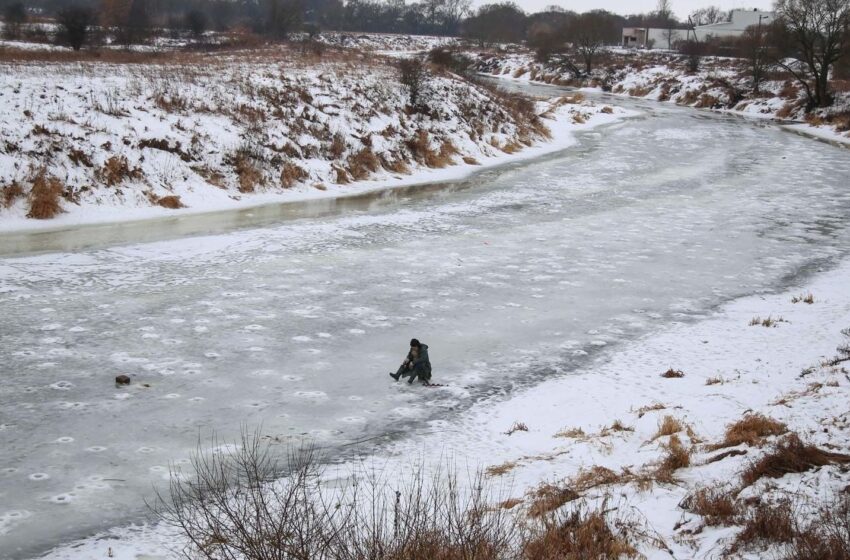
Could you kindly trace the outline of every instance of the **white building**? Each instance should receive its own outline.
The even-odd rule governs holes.
[[[766,25],[773,23],[776,17],[775,12],[762,11],[756,10],[742,10],[739,9],[731,11],[728,21],[709,25],[696,26],[694,32],[699,41],[705,41],[712,38],[740,37],[746,29],[753,26]]]
[[[711,38],[740,37],[748,27],[762,25],[770,25],[775,19],[775,12],[736,9],[731,11],[727,21],[708,25],[697,26],[691,31],[684,29],[643,28],[628,27],[623,29],[623,46],[635,48],[672,48],[679,41],[695,38],[701,42],[707,41]]]

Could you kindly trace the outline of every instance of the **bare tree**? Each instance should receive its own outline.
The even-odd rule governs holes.
[[[850,45],[850,0],[777,0],[776,7],[777,15],[793,36],[798,52],[798,56],[805,67],[805,71],[795,65],[779,61],[784,68],[793,74],[805,91],[807,98],[807,112],[816,107],[828,107],[833,101],[829,85],[830,70],[835,63],[845,56]]]
[[[659,19],[666,20],[671,20],[673,12],[672,11],[672,5],[671,0],[658,0],[657,4],[656,13]]]
[[[741,56],[748,61],[748,65],[752,86],[752,90],[754,94],[759,94],[761,85],[764,81],[773,56],[771,50],[766,41],[767,30],[761,26],[749,26],[738,41],[741,51]]]
[[[691,19],[695,25],[710,25],[727,21],[728,17],[728,13],[724,11],[718,6],[710,6],[694,11],[691,15]]]
[[[5,37],[9,39],[19,39],[21,27],[27,20],[27,14],[25,6],[20,2],[14,2],[6,6],[3,13],[5,25],[3,29]]]
[[[62,42],[71,46],[73,50],[79,51],[86,41],[90,28],[94,23],[94,17],[92,13],[88,8],[80,6],[70,6],[63,9],[58,13],[57,20],[60,27],[60,33],[58,37]]]
[[[428,74],[424,63],[418,58],[409,58],[399,61],[398,65],[400,77],[400,81],[407,90],[408,94],[409,103],[412,108],[419,108],[422,98],[423,92],[427,84]]]
[[[584,63],[586,74],[591,74],[595,57],[604,45],[607,38],[610,37],[613,21],[609,13],[601,11],[592,11],[580,15],[573,19],[568,29],[568,37]]]
[[[668,50],[673,48],[674,44],[682,37],[679,30],[671,26],[665,29],[662,35],[664,39],[667,43]]]

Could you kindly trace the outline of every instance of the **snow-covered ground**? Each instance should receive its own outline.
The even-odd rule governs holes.
[[[0,122],[4,134],[0,150],[0,231],[61,227],[83,223],[119,221],[357,193],[406,184],[458,178],[482,166],[501,164],[564,148],[572,142],[572,133],[627,116],[626,111],[589,103],[571,104],[555,99],[525,108],[455,76],[433,76],[424,88],[423,101],[429,108],[421,112],[406,112],[407,95],[392,64],[372,55],[332,52],[319,61],[304,61],[303,55],[264,51],[224,55],[192,55],[192,60],[162,64],[52,63],[7,64],[0,87],[3,101]],[[55,180],[61,191],[61,213],[49,220],[31,220],[32,187],[40,173]]]
[[[659,458],[661,439],[648,443],[660,417],[668,413],[693,425],[693,434],[711,444],[726,424],[750,408],[765,410],[816,443],[847,450],[842,429],[809,435],[819,417],[793,416],[769,404],[777,395],[808,389],[812,394],[785,397],[790,406],[832,415],[846,386],[839,373],[817,370],[802,382],[795,377],[839,343],[847,312],[848,225],[850,160],[847,151],[737,119],[643,101],[631,101],[642,116],[578,135],[574,148],[535,161],[491,170],[440,190],[409,194],[371,211],[214,236],[82,252],[3,259],[0,263],[0,308],[3,316],[0,361],[9,372],[0,390],[2,411],[0,482],[3,526],[0,547],[14,558],[28,558],[65,542],[47,558],[101,558],[110,547],[118,558],[166,557],[175,538],[160,527],[127,525],[144,518],[142,499],[164,483],[169,462],[184,465],[201,431],[232,439],[242,423],[258,426],[274,441],[297,441],[304,434],[342,458],[357,450],[391,462],[443,450],[468,457],[473,466],[505,465],[518,499],[542,480],[563,481],[585,466],[642,466]],[[652,530],[673,541],[669,520],[684,513],[675,501],[697,482],[707,483],[742,466],[738,457],[678,471],[684,486],[658,485],[645,495],[624,488],[628,505],[646,505]],[[431,344],[436,380],[448,387],[425,391],[393,385],[385,373],[396,367],[411,335]],[[755,314],[785,319],[774,328],[748,326]],[[586,437],[573,440],[552,437],[561,429],[582,428]],[[695,542],[700,555],[710,557],[711,529]],[[832,487],[830,467],[815,477],[824,493]],[[116,388],[112,381],[119,372],[133,376],[131,387]],[[657,402],[669,408],[637,417],[638,408]],[[790,304],[791,297],[812,291],[814,304]],[[682,380],[657,377],[670,367],[685,371]],[[633,430],[598,435],[617,420]],[[526,423],[530,431],[504,436],[514,421]],[[707,455],[697,446],[694,466]],[[824,381],[814,395],[811,380]]]
[[[760,95],[749,95],[750,80],[743,60],[705,56],[697,73],[688,72],[684,57],[671,54],[651,53],[619,50],[607,54],[621,56],[616,60],[606,60],[606,53],[601,54],[590,80],[577,79],[569,69],[552,64],[545,64],[535,61],[533,54],[526,52],[491,54],[470,53],[476,58],[476,67],[484,73],[510,80],[572,86],[599,92],[601,88],[619,95],[649,99],[697,108],[717,110],[754,118],[790,120],[798,120],[798,124],[790,125],[798,132],[844,144],[850,144],[850,95],[839,91],[834,107],[819,112],[816,119],[807,121],[803,109],[804,103],[800,87],[791,80],[768,80],[762,84]]]

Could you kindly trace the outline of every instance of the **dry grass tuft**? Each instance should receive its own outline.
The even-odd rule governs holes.
[[[142,172],[140,168],[136,167],[134,168],[130,166],[129,162],[125,156],[112,156],[104,163],[103,167],[97,170],[96,174],[96,178],[108,186],[117,186],[127,179],[134,180],[142,179]]]
[[[684,430],[684,426],[681,421],[670,415],[665,415],[658,425],[658,430],[651,440],[653,441],[659,438],[672,435],[680,432]]]
[[[523,499],[514,498],[510,498],[499,503],[499,508],[507,510],[513,509],[515,507],[523,503]]]
[[[671,483],[675,481],[674,475],[677,470],[689,467],[690,463],[691,451],[685,448],[678,437],[674,435],[670,437],[669,443],[663,446],[665,448],[666,454],[657,468],[654,474],[659,481]]]
[[[708,386],[716,385],[725,383],[725,380],[721,377],[723,376],[714,376],[716,377],[711,377],[706,379],[706,381],[705,385]]]
[[[528,432],[529,430],[528,426],[524,423],[515,421],[509,429],[504,434],[509,436],[516,432],[520,431],[524,432]]]
[[[528,515],[533,518],[539,518],[560,508],[565,504],[580,498],[579,494],[570,488],[557,486],[547,483],[538,487],[534,494],[534,500],[531,504],[528,510]]]
[[[774,504],[760,503],[750,510],[745,517],[743,530],[739,533],[729,548],[729,552],[735,553],[741,550],[751,549],[755,547],[764,547],[778,543],[789,543],[793,541],[795,534],[794,512],[789,501],[784,500]]]
[[[43,169],[36,173],[29,196],[30,207],[27,217],[34,219],[51,219],[63,212],[60,203],[60,199],[64,191],[64,187],[60,181],[56,178],[47,174],[47,170]]]
[[[809,293],[807,295],[803,295],[792,297],[791,302],[795,304],[800,302],[812,305],[815,302],[813,294]]]
[[[758,316],[756,316],[750,321],[749,326],[775,327],[780,323],[788,322],[781,317],[774,319],[771,315],[764,319]]]
[[[280,181],[282,187],[286,189],[292,188],[293,186],[309,177],[309,173],[301,167],[291,162],[287,161],[283,165],[281,170]]]
[[[751,446],[760,445],[766,437],[781,435],[787,433],[787,425],[769,417],[757,413],[745,415],[741,420],[727,426],[723,441],[708,448],[714,450],[723,448],[734,447],[744,444]]]
[[[636,558],[640,556],[632,544],[632,539],[626,526],[609,522],[602,511],[589,512],[579,509],[570,513],[560,520],[548,522],[539,534],[525,542],[523,548],[523,559],[528,560],[583,560]]]
[[[348,172],[353,180],[358,181],[367,179],[371,174],[377,172],[381,167],[381,161],[374,153],[371,148],[367,146],[352,156],[348,158]]]
[[[707,525],[712,526],[726,526],[736,524],[741,514],[741,508],[736,500],[732,488],[723,486],[699,488],[684,499],[681,506],[685,509],[704,518]]]
[[[250,193],[255,192],[256,188],[264,183],[263,173],[250,157],[240,154],[234,158],[233,164],[238,178],[238,190],[242,193]]]
[[[624,432],[634,432],[634,428],[625,425],[618,419],[613,422],[611,426],[604,428],[600,433],[601,436],[607,436],[613,433]]]
[[[517,466],[517,462],[509,461],[500,465],[489,466],[485,471],[485,474],[489,477],[503,476],[513,470]]]
[[[479,161],[475,158],[470,156],[465,156],[462,158],[464,163],[468,165],[480,165]]]
[[[171,195],[162,197],[156,199],[156,205],[169,209],[178,209],[186,207],[182,202],[180,196],[174,195]]]
[[[0,188],[0,203],[5,208],[10,208],[18,199],[23,197],[25,193],[22,187],[17,181],[12,181],[14,182]]]
[[[668,370],[661,374],[661,377],[670,379],[673,378],[683,378],[685,375],[683,371],[679,370],[674,370],[673,368],[669,368]]]
[[[565,428],[556,433],[554,437],[558,438],[562,438],[581,439],[586,437],[586,434],[583,429],[579,428]]]
[[[832,464],[850,464],[850,456],[836,453],[828,452],[811,445],[807,445],[802,442],[797,434],[792,433],[784,438],[768,453],[758,460],[754,462],[742,473],[741,478],[745,486],[750,486],[762,478],[779,478],[787,474],[805,472],[814,468]]]
[[[668,407],[660,403],[655,403],[655,404],[643,406],[636,411],[638,418],[642,418],[647,412],[651,412],[655,411],[664,410]]]

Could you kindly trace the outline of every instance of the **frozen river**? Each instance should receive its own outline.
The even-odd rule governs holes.
[[[231,440],[244,424],[282,442],[309,436],[331,450],[331,458],[421,430],[425,420],[456,415],[478,399],[509,392],[549,376],[564,375],[625,340],[645,335],[678,321],[698,319],[729,298],[780,288],[846,255],[850,249],[850,152],[743,120],[640,103],[643,117],[580,136],[579,146],[551,157],[483,173],[462,183],[362,200],[336,212],[208,236],[47,255],[0,257],[0,558],[28,558],[61,542],[146,516],[143,500],[167,479],[169,464],[184,464],[191,450],[214,431]],[[430,390],[394,385],[386,374],[398,366],[413,335],[430,345],[436,381],[449,387]],[[133,376],[133,385],[117,389],[112,381],[118,373]]]

